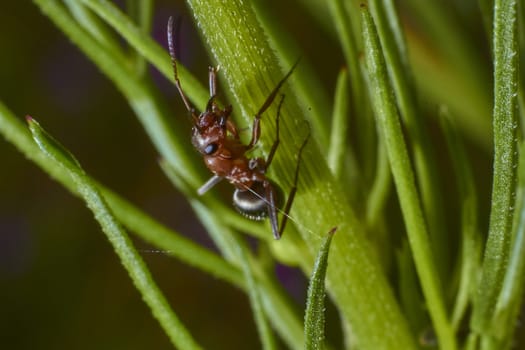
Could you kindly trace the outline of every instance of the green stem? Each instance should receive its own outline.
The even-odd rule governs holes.
[[[442,291],[430,247],[428,234],[420,204],[419,198],[404,139],[391,86],[390,85],[383,55],[373,20],[367,9],[364,5],[362,9],[363,33],[365,44],[365,56],[369,77],[371,95],[378,126],[382,131],[405,223],[409,241],[420,280],[440,346],[444,349],[455,349],[456,347],[453,331],[447,319]]]
[[[496,0],[494,16],[494,94],[495,98],[493,116],[494,138],[494,165],[493,182],[489,231],[483,260],[482,275],[478,288],[477,297],[475,301],[471,323],[473,330],[481,334],[483,344],[494,344],[489,339],[495,335],[491,322],[493,317],[498,295],[501,289],[508,263],[510,242],[512,238],[511,230],[515,200],[517,145],[516,139],[517,125],[518,62],[517,41],[517,23],[516,19],[517,3],[512,0]]]

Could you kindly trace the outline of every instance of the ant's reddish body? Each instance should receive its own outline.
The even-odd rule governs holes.
[[[299,160],[296,168],[294,182],[283,211],[284,215],[279,226],[277,217],[276,200],[276,192],[272,184],[265,175],[267,169],[271,162],[279,144],[279,123],[280,109],[285,96],[280,99],[276,120],[276,130],[277,136],[267,158],[247,158],[246,153],[256,145],[260,137],[260,117],[272,103],[281,87],[295,69],[296,63],[272,91],[254,117],[251,140],[247,145],[242,143],[236,126],[229,118],[232,111],[231,105],[221,109],[215,100],[216,96],[216,79],[217,69],[209,67],[209,84],[210,96],[204,112],[198,113],[192,106],[182,90],[177,71],[177,61],[173,41],[173,17],[169,18],[167,30],[169,50],[174,71],[175,84],[186,108],[190,112],[192,120],[192,144],[202,154],[205,164],[214,175],[197,191],[201,195],[225,178],[236,188],[233,197],[234,205],[240,213],[251,219],[260,220],[268,216],[270,221],[274,238],[279,239],[284,230],[296,190],[298,176]],[[299,149],[299,158],[308,139],[308,135]]]

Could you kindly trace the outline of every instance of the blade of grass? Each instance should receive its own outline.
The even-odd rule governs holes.
[[[153,7],[154,3],[153,0],[142,0],[138,1],[134,0],[126,0],[126,6],[127,12],[129,16],[137,25],[143,33],[147,36],[151,30],[153,15]],[[147,73],[147,64],[145,57],[141,53],[137,51],[133,51],[132,55],[135,66],[135,71],[138,76],[141,76]]]
[[[492,322],[492,326],[495,332],[496,336],[495,342],[498,349],[510,349],[513,342],[513,337],[523,301],[523,292],[525,288],[525,185],[525,143],[522,143],[520,149],[519,176],[518,197],[516,208],[516,223],[514,226],[514,232],[508,264],[500,293],[496,304]]]
[[[337,80],[331,120],[332,120],[330,140],[328,151],[327,160],[328,165],[334,176],[342,185],[345,190],[346,195],[352,204],[358,206],[356,203],[360,203],[360,198],[365,195],[364,190],[360,184],[362,183],[360,168],[354,151],[349,140],[350,108],[349,102],[350,91],[348,70],[345,67],[341,69]],[[356,188],[361,188],[361,191],[357,191]]]
[[[474,305],[471,326],[474,331],[480,334],[484,343],[494,336],[491,321],[507,268],[509,255],[509,247],[512,236],[511,229],[515,196],[516,174],[516,164],[517,101],[518,75],[517,30],[516,15],[517,5],[515,0],[496,0],[494,16],[494,94],[495,98],[493,116],[494,138],[494,165],[493,182],[489,231],[483,259],[482,275]]]
[[[445,217],[443,210],[444,206],[442,195],[442,187],[439,181],[440,173],[437,167],[435,154],[427,128],[427,121],[421,118],[422,114],[418,109],[417,100],[412,81],[412,74],[408,66],[408,59],[406,51],[406,46],[399,21],[392,0],[374,0],[369,2],[370,10],[374,18],[381,43],[388,72],[391,79],[399,110],[411,142],[411,148],[417,181],[428,229],[433,247],[434,256],[441,280],[444,282],[450,271],[450,253],[448,233]]]
[[[135,249],[127,234],[113,214],[94,184],[84,172],[73,156],[62,147],[31,118],[28,118],[29,127],[34,139],[44,153],[53,161],[66,170],[77,187],[77,190],[95,216],[122,263],[136,287],[171,341],[173,345],[180,349],[200,349],[199,345],[194,341],[190,334],[175,314],[171,309],[168,302],[156,284],[140,255]]]
[[[379,222],[383,221],[382,215],[391,190],[392,177],[384,141],[380,137],[377,149],[378,154],[377,157],[376,175],[368,196],[366,214],[366,220],[367,226],[372,228],[377,227]]]
[[[348,133],[349,111],[349,102],[348,98],[349,94],[349,88],[348,73],[346,69],[342,69],[338,77],[337,81],[333,112],[332,121],[330,143],[328,153],[328,165],[336,178],[340,180],[343,174],[343,169],[345,157],[348,152],[352,152],[348,145]]]
[[[441,287],[432,255],[426,227],[423,216],[411,166],[403,136],[392,89],[389,82],[383,54],[373,20],[366,6],[362,6],[363,36],[364,37],[366,66],[368,70],[372,104],[376,117],[378,126],[381,130],[383,135],[407,231],[409,241],[420,280],[440,346],[445,349],[456,349],[455,339],[450,325],[447,318]]]
[[[304,324],[305,324],[305,350],[319,350],[324,349],[325,329],[325,277],[328,264],[328,254],[333,235],[337,228],[331,229],[323,240],[320,247],[310,279],[308,290]]]
[[[320,227],[339,226],[340,234],[330,250],[333,264],[342,268],[327,273],[328,287],[344,318],[351,322],[355,338],[362,349],[395,348],[414,349],[415,344],[381,269],[355,215],[324,162],[315,143],[313,139],[303,151],[297,194],[291,214],[311,253],[315,254],[321,238]],[[189,4],[204,38],[207,43],[246,119],[251,121],[251,116],[260,106],[283,75],[249,4],[234,0],[223,1],[213,0],[209,1],[191,0]],[[272,178],[280,185],[291,183],[298,145],[303,141],[304,134],[296,130],[304,130],[304,122],[292,92],[288,93],[285,86],[286,101],[282,108],[282,128],[280,148],[272,164]],[[271,144],[274,134],[268,119],[262,118],[263,131],[261,138],[265,145]],[[291,233],[286,233],[281,242],[287,239]],[[378,335],[377,329],[387,330]]]

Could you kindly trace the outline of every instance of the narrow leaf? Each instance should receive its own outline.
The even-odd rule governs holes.
[[[509,262],[505,274],[501,291],[498,298],[492,323],[501,349],[509,348],[511,343],[520,312],[520,306],[523,301],[523,292],[525,288],[525,143],[522,143],[520,150],[519,177],[519,182],[516,217],[516,223],[509,258]]]
[[[348,72],[345,68],[340,71],[336,87],[336,92],[332,120],[330,143],[328,155],[328,164],[332,172],[336,178],[341,179],[345,157],[349,151],[348,142],[349,107],[349,89]]]
[[[448,321],[441,287],[432,255],[428,234],[422,211],[413,173],[401,127],[393,93],[390,84],[381,47],[375,26],[367,7],[363,5],[362,10],[363,32],[365,51],[365,59],[368,72],[372,103],[378,125],[383,135],[404,219],[411,248],[423,291],[440,345],[445,349],[456,349],[454,334]]]
[[[310,280],[308,291],[305,318],[305,349],[310,350],[317,350],[324,349],[325,327],[325,276],[328,263],[328,257],[331,240],[337,228],[335,227],[330,230],[323,240],[318,253]]]
[[[518,54],[517,49],[517,2],[512,0],[495,0],[493,43],[494,51],[494,104],[493,117],[494,139],[494,163],[493,182],[489,231],[483,260],[482,275],[473,312],[471,327],[477,332],[487,335],[491,333],[491,322],[498,295],[500,293],[508,262],[509,254],[509,248],[512,236],[511,230],[515,197],[517,153],[517,143],[516,139],[517,125]]]
[[[33,137],[43,152],[54,161],[67,170],[78,190],[88,206],[93,212],[96,218],[132,280],[144,299],[170,339],[173,345],[181,349],[200,349],[189,333],[169,306],[168,302],[156,284],[140,255],[135,249],[128,235],[114,216],[96,187],[90,179],[81,168],[73,156],[44,131],[36,121],[29,117],[28,121]]]

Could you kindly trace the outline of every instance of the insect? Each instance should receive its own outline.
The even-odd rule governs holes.
[[[297,64],[296,62],[290,70],[275,87],[253,118],[251,141],[247,145],[241,142],[237,128],[230,118],[232,111],[231,104],[221,109],[216,100],[216,81],[217,69],[209,66],[209,87],[210,97],[203,112],[198,113],[190,103],[183,90],[178,77],[177,62],[173,40],[173,17],[170,17],[167,28],[168,46],[174,72],[175,85],[182,100],[192,119],[192,144],[201,154],[207,167],[214,175],[198,190],[198,194],[202,195],[225,178],[236,188],[233,194],[233,204],[240,213],[253,220],[260,220],[269,217],[274,239],[280,239],[285,227],[297,187],[300,157],[310,135],[310,130],[299,150],[293,185],[283,209],[283,216],[279,226],[276,204],[278,199],[276,189],[270,180],[266,177],[266,172],[272,161],[280,141],[279,136],[279,122],[281,106],[284,100],[284,94],[280,99],[277,111],[276,122],[276,138],[266,159],[262,158],[248,158],[246,153],[251,150],[257,145],[261,133],[260,120],[262,115],[270,106],[284,83],[292,73]]]

